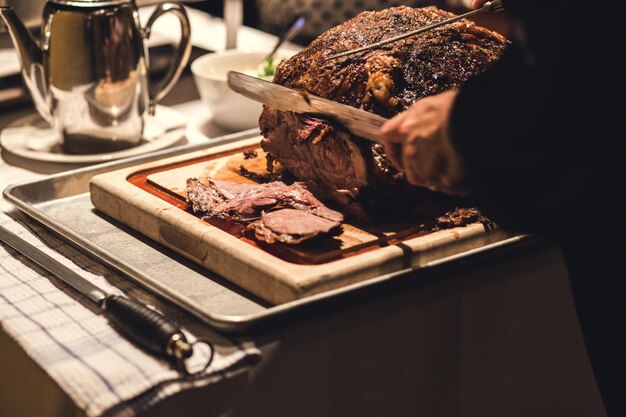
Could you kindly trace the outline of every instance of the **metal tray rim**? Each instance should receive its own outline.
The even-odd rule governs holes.
[[[88,253],[115,270],[130,278],[136,283],[158,294],[189,312],[216,329],[229,332],[240,332],[250,330],[258,324],[287,314],[302,307],[312,305],[323,300],[329,300],[338,296],[374,286],[417,271],[424,271],[478,254],[519,243],[528,240],[529,235],[517,235],[480,247],[438,259],[418,268],[408,268],[300,299],[277,305],[270,306],[266,310],[246,315],[228,315],[204,311],[196,306],[192,300],[164,285],[160,285],[146,274],[124,261],[110,254],[104,249],[90,242],[75,232],[33,206],[37,203],[42,203],[46,201],[28,202],[21,199],[18,194],[19,189],[39,183],[64,180],[78,174],[88,174],[113,170],[135,163],[148,162],[162,158],[246,139],[259,134],[258,130],[254,129],[214,139],[209,143],[185,145],[158,151],[152,153],[90,166],[55,174],[41,179],[24,181],[9,185],[3,191],[4,198],[25,214],[58,234],[72,245]],[[71,196],[78,196],[84,193],[76,193]]]

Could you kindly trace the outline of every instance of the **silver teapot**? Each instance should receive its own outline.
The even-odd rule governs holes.
[[[10,7],[0,6],[0,16],[6,25],[19,56],[24,82],[32,97],[36,110],[58,133],[62,149],[68,153],[93,153],[115,151],[138,145],[141,141],[146,115],[154,113],[155,106],[171,89],[180,76],[188,60],[191,51],[189,22],[184,7],[178,3],[163,3],[158,5],[143,28],[140,24],[135,0],[48,0],[44,7],[41,31],[41,39],[38,43]],[[143,40],[149,38],[153,23],[162,15],[171,12],[179,18],[181,26],[181,40],[169,71],[160,84],[150,91],[148,87],[147,48]]]

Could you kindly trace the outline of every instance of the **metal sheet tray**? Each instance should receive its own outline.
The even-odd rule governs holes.
[[[485,246],[433,261],[417,269],[407,269],[327,292],[280,305],[271,305],[236,287],[217,275],[194,264],[166,248],[148,239],[118,222],[96,211],[90,201],[88,183],[94,175],[252,137],[259,134],[258,129],[214,139],[207,143],[182,146],[141,156],[79,169],[47,177],[43,179],[11,185],[4,190],[4,197],[21,211],[50,229],[72,244],[95,257],[136,282],[195,315],[218,330],[234,333],[252,332],[305,316],[320,314],[338,306],[342,308],[356,301],[378,296],[403,285],[412,285],[428,275],[428,271],[452,264],[528,241],[528,235],[515,235]]]

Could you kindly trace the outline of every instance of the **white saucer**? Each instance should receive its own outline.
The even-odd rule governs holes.
[[[186,124],[186,117],[174,109],[163,106],[157,106],[155,116],[147,118],[144,130],[144,137],[141,144],[135,147],[115,152],[94,154],[67,154],[62,152],[55,132],[38,114],[32,114],[19,119],[11,123],[0,132],[0,146],[9,153],[32,160],[62,163],[98,163],[138,155],[165,148],[174,144],[184,137]]]
[[[14,48],[2,48],[0,51],[0,77],[19,75],[20,71],[20,65],[18,55]]]

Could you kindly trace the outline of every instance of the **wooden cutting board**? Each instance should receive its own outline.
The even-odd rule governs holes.
[[[506,238],[505,232],[479,224],[428,233],[416,225],[385,225],[373,228],[364,228],[344,223],[342,234],[336,237],[294,245],[278,244],[270,245],[241,234],[242,227],[234,223],[223,221],[205,221],[188,211],[184,196],[186,179],[200,177],[245,182],[254,182],[240,175],[240,165],[252,172],[265,173],[264,153],[259,149],[260,137],[254,138],[95,176],[90,183],[91,200],[97,209],[203,266],[221,275],[226,279],[273,304],[283,303],[402,269],[423,266],[434,260],[482,246]]]

